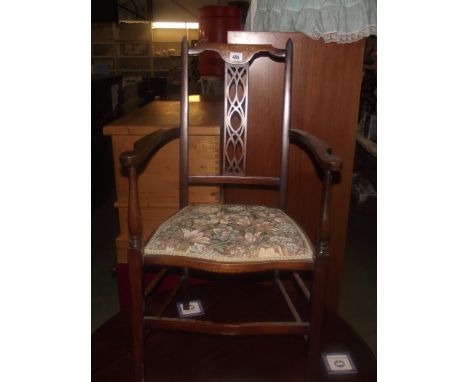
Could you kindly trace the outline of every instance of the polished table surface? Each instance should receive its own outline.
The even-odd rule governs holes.
[[[106,126],[103,129],[105,135],[123,135],[127,134],[142,135],[150,133],[160,128],[168,128],[180,125],[180,105],[179,101],[155,101],[135,111],[128,114]],[[189,120],[190,126],[199,127],[203,127],[206,135],[210,129],[214,130],[215,134],[219,134],[219,129],[222,123],[223,113],[223,103],[214,101],[205,101],[201,102],[189,102]]]
[[[145,381],[303,381],[306,346],[303,336],[274,336],[236,337],[153,331],[147,333],[146,342]],[[194,317],[220,321],[254,320],[267,320],[273,315],[275,319],[292,320],[290,313],[279,292],[263,284],[244,283],[234,280],[216,284],[215,289],[212,283],[195,285],[190,288],[190,294],[193,299],[201,299],[206,313],[204,317]],[[101,381],[129,381],[131,373],[130,352],[130,332],[129,317],[123,313],[118,313],[92,335],[92,380],[96,382]],[[320,381],[376,381],[377,377],[375,356],[366,344],[349,325],[336,315],[330,313],[326,318],[323,333],[322,352],[349,352],[358,371],[358,374],[328,375],[322,366]],[[156,294],[149,299],[147,308],[151,315],[170,292],[167,290]],[[306,303],[301,304],[297,298],[303,296],[291,294],[299,311],[308,307]],[[164,315],[171,316],[176,314],[175,306],[170,306]]]

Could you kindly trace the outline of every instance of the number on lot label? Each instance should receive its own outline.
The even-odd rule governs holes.
[[[238,62],[242,61],[243,54],[240,52],[230,52],[230,60],[236,62]]]

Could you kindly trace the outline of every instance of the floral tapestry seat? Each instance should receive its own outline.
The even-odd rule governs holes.
[[[313,260],[314,256],[313,248],[307,237],[300,227],[280,209],[249,205],[191,205],[183,209],[164,222],[150,238],[144,249],[144,256],[158,255],[179,256],[221,262],[244,262],[294,260]]]

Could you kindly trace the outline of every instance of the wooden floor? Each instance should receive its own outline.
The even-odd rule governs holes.
[[[228,337],[169,332],[148,332],[146,339],[145,381],[304,381],[305,340],[302,336],[290,337],[285,336],[253,337]],[[280,319],[293,320],[278,290],[264,284],[240,283],[237,279],[220,283],[195,285],[190,288],[191,298],[202,300],[206,313],[202,318],[219,321],[262,320]],[[130,336],[129,317],[123,313],[119,313],[103,325],[92,337],[92,381],[130,381]],[[342,319],[333,315],[328,315],[325,324],[322,352],[350,352],[359,374],[337,375],[328,375],[322,370],[322,381],[376,381],[376,359],[368,347]],[[286,281],[287,288],[301,315],[306,313],[307,304],[301,299],[299,292],[295,294],[293,287]],[[147,308],[150,312],[155,310],[169,293],[168,291],[156,294],[149,299]],[[170,306],[164,316],[176,316],[175,306]]]

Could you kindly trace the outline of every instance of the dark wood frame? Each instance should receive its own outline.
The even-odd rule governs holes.
[[[329,256],[330,214],[330,194],[335,174],[341,170],[342,162],[338,157],[331,155],[331,149],[326,143],[306,132],[290,128],[292,63],[293,47],[290,39],[283,50],[267,45],[204,44],[190,49],[185,38],[182,42],[181,111],[181,126],[155,132],[135,142],[134,151],[121,153],[121,164],[128,170],[129,180],[128,227],[129,231],[128,258],[131,294],[132,342],[134,381],[144,380],[144,343],[143,332],[145,327],[166,330],[181,330],[191,332],[231,335],[264,335],[283,334],[308,335],[308,352],[306,370],[307,379],[311,379],[317,374],[320,355],[320,335],[325,305],[326,289]],[[137,179],[139,168],[164,145],[180,137],[180,209],[188,205],[188,186],[208,184],[228,184],[274,186],[279,188],[279,208],[286,212],[289,144],[297,145],[307,153],[322,174],[323,189],[321,203],[319,228],[315,242],[315,261],[279,261],[239,263],[215,262],[190,258],[163,256],[143,256],[143,249]],[[284,60],[285,64],[283,119],[280,174],[279,178],[223,174],[210,176],[188,176],[188,55],[200,53],[207,50],[217,52],[227,64],[240,64],[230,61],[229,52],[241,52],[244,64],[260,56]],[[161,316],[180,287],[187,288],[188,268],[217,273],[246,273],[280,269],[293,271],[294,278],[310,303],[310,322],[302,322],[277,274],[274,280],[295,318],[294,322],[260,322],[223,324],[190,319],[175,319]],[[156,265],[164,267],[182,267],[185,271],[180,283],[174,290],[155,316],[144,316],[144,297],[166,276],[166,268],[162,269],[150,287],[145,289],[143,282],[143,265]],[[311,291],[307,290],[298,273],[298,269],[312,272]]]

